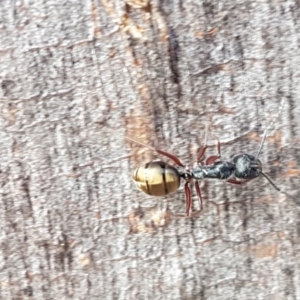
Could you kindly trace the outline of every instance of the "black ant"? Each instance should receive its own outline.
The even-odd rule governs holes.
[[[218,159],[221,157],[221,146],[219,140],[217,140],[217,155],[209,157],[203,162],[207,146],[206,140],[204,145],[200,150],[197,159],[196,164],[192,169],[186,166],[174,155],[156,148],[147,145],[128,137],[125,138],[134,142],[155,151],[160,154],[169,158],[180,168],[177,168],[163,161],[154,161],[146,163],[144,167],[138,167],[134,172],[133,179],[139,188],[147,194],[155,196],[164,196],[177,190],[180,185],[181,178],[185,180],[184,186],[186,198],[186,216],[190,216],[191,206],[191,192],[190,185],[191,181],[195,180],[195,187],[198,198],[200,210],[194,213],[198,215],[203,210],[203,201],[200,188],[198,181],[206,178],[213,179],[220,179],[230,183],[239,185],[244,184],[253,179],[261,175],[266,178],[273,187],[278,191],[290,197],[292,197],[281,190],[262,170],[262,163],[258,158],[261,152],[266,137],[267,131],[273,121],[265,130],[257,155],[243,154],[236,155],[231,161],[223,161]]]

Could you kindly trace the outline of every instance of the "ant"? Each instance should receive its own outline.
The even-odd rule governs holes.
[[[266,136],[267,132],[273,121],[265,130],[257,155],[255,156],[248,154],[239,154],[233,157],[232,161],[225,161],[219,160],[221,156],[221,144],[217,138],[217,155],[211,156],[204,161],[204,157],[207,147],[206,138],[204,144],[198,154],[195,166],[192,169],[184,165],[175,155],[147,145],[128,137],[125,138],[140,145],[148,148],[172,160],[178,167],[177,168],[163,161],[154,161],[146,163],[144,167],[138,167],[134,172],[133,179],[138,187],[144,192],[149,195],[156,196],[163,196],[173,192],[179,188],[181,179],[185,180],[184,188],[186,197],[186,209],[185,213],[187,217],[191,216],[191,193],[190,183],[194,181],[200,209],[196,212],[192,214],[192,216],[198,215],[203,209],[203,201],[198,180],[207,179],[217,179],[224,180],[232,184],[242,185],[261,175],[266,178],[273,187],[278,191],[290,197],[292,197],[281,190],[262,170],[262,163],[258,158],[261,152]]]

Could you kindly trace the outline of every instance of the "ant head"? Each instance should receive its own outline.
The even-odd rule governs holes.
[[[252,179],[257,177],[262,174],[262,164],[260,160],[254,156],[247,154],[242,154],[234,157],[233,160],[236,166],[235,173],[235,177],[241,179]]]

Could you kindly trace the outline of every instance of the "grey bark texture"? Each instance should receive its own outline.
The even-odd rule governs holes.
[[[0,254],[0,299],[9,299],[277,299],[300,299],[300,216],[299,212],[300,106],[300,11],[299,1],[199,1],[195,0],[175,1],[132,0],[124,1],[25,1],[1,1],[0,14]],[[217,180],[200,182],[205,201],[203,212],[195,219],[175,216],[185,211],[185,197],[183,189],[165,197],[151,197],[137,189],[131,179],[135,167],[157,158],[168,161],[147,148],[126,140],[125,136],[172,153],[191,166],[208,130],[208,155],[216,154],[215,137],[220,139],[222,159],[229,160],[236,154],[245,152],[256,155],[265,128],[273,121],[260,155],[265,171],[281,190],[292,195],[293,199],[277,191],[262,177],[239,187]],[[193,190],[193,210],[197,210],[197,199]]]

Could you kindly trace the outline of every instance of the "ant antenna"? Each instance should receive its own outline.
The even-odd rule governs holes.
[[[272,121],[267,127],[264,132],[264,134],[259,148],[258,153],[256,156],[256,158],[257,160],[261,152],[264,142],[265,141],[268,129],[272,126],[270,125],[273,125],[274,121]]]
[[[282,97],[282,102],[277,115],[271,122],[267,127],[264,132],[262,140],[256,158],[257,160],[261,152],[264,142],[266,138],[267,132],[269,129],[274,123],[282,111],[283,107],[285,103],[285,99],[283,98]],[[271,179],[268,175],[261,171],[260,170],[260,174],[263,175],[274,188],[281,193],[295,200],[295,198],[289,194],[281,190]]]
[[[279,192],[285,195],[294,200],[296,200],[293,196],[288,193],[283,191],[277,186],[275,184],[270,178],[270,177],[263,172],[261,170],[260,174],[264,176],[275,189]]]
[[[256,158],[257,160],[261,152],[264,142],[266,138],[267,132],[271,126],[273,126],[274,123],[277,119],[281,113],[285,103],[285,99],[283,97],[281,102],[282,102],[277,115],[271,122],[267,127],[264,132],[263,136],[258,152],[257,156],[256,154]],[[269,181],[271,180],[269,179],[268,179]]]
[[[269,182],[277,191],[282,192],[280,188],[277,186],[275,184],[270,178],[270,177],[263,172],[262,171],[260,172]]]

